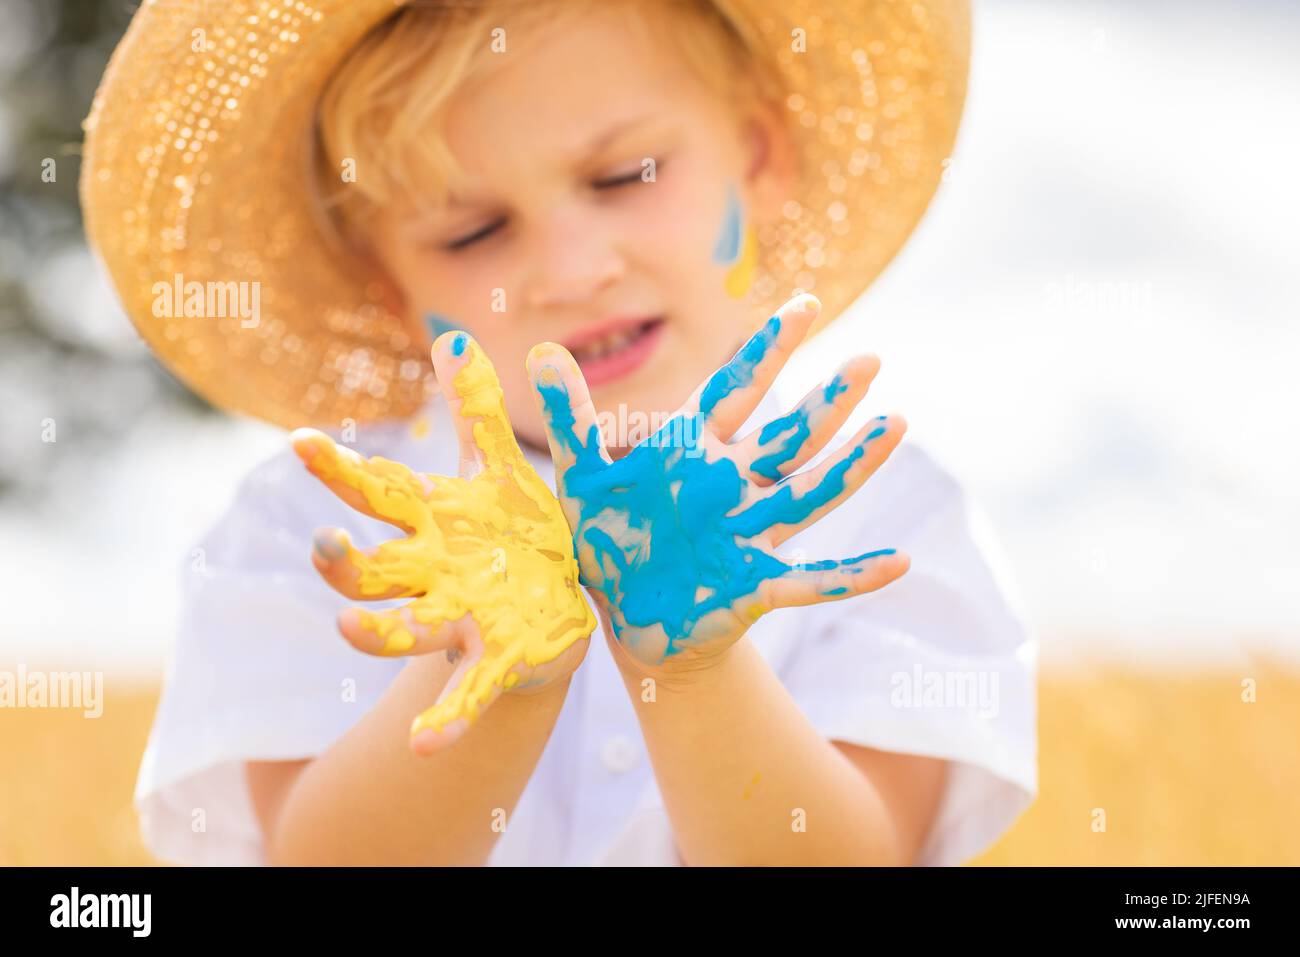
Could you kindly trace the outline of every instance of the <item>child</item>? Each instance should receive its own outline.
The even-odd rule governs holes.
[[[136,791],[145,837],[160,858],[197,863],[701,864],[959,863],[988,846],[1031,801],[1036,787],[1032,648],[969,533],[969,508],[954,481],[907,443],[883,465],[903,422],[847,423],[878,367],[870,356],[851,360],[792,412],[765,391],[791,349],[863,291],[906,238],[928,200],[954,134],[965,82],[967,12],[961,3],[555,2],[423,5],[391,14],[390,0],[266,6],[253,15],[161,2],[141,9],[109,68],[89,120],[83,187],[88,228],[135,323],[170,367],[215,403],[291,427],[317,422],[359,453],[408,464],[428,487],[481,469],[472,436],[485,421],[512,423],[522,459],[557,489],[602,626],[483,700],[475,718],[410,729],[412,719],[445,702],[484,652],[467,620],[385,650],[362,614],[412,617],[398,596],[359,588],[362,553],[395,536],[348,506],[376,512],[344,482],[319,483],[289,450],[257,469],[202,544],[203,569],[189,574],[180,638]],[[731,471],[750,497],[808,492],[843,462],[841,494],[806,516],[740,524],[714,479],[687,472],[667,482],[655,445],[621,424],[708,422],[709,435],[684,435],[672,454]],[[894,548],[792,591],[749,588],[750,568],[704,562],[713,547],[767,559],[795,531],[785,555],[794,566]],[[668,487],[666,517],[620,513],[590,480],[616,458],[627,483]],[[500,377],[499,411],[473,388],[475,416],[460,416],[452,379],[488,356]],[[212,283],[259,282],[260,315],[212,310]],[[203,283],[180,315],[156,304],[155,284]],[[472,609],[488,591],[445,584],[454,562],[424,584]],[[436,408],[426,359],[438,332],[433,358],[452,408]],[[295,445],[308,463],[334,443],[302,434]],[[790,478],[823,445],[831,455]]]

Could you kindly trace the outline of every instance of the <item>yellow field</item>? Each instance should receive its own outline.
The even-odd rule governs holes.
[[[1132,864],[1137,865],[1300,864],[1299,799],[1300,673],[1263,664],[1248,675],[1224,672],[1169,676],[1102,670],[1044,675],[1040,684],[1040,798],[1001,842],[974,864]],[[90,721],[73,711],[0,709],[0,865],[129,865],[154,863],[139,839],[130,799],[156,701],[156,691],[106,683],[104,716]],[[1257,703],[1241,702],[1241,678],[1257,680]],[[1107,831],[1093,833],[1093,808],[1105,808]]]
[[[1088,674],[1046,675],[1040,683],[1040,792],[1038,800],[995,847],[972,863],[996,865],[1300,865],[1300,831],[1294,824],[1300,805],[1300,760],[1296,760],[1300,733],[1300,672],[1263,662],[1247,670],[1175,675],[1138,674],[1099,669]],[[1091,824],[1094,807],[1106,810],[1106,832],[1094,834]],[[1242,702],[1242,678],[1255,679],[1256,703]]]

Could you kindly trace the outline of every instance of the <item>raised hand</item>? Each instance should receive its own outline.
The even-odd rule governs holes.
[[[614,462],[603,445],[594,408],[578,365],[563,347],[546,342],[529,353],[529,370],[543,408],[561,503],[572,527],[583,584],[593,590],[620,646],[644,669],[664,669],[716,655],[738,639],[755,619],[774,608],[842,599],[880,588],[907,571],[908,558],[887,547],[844,559],[791,564],[775,553],[777,546],[845,501],[887,459],[906,429],[901,417],[878,417],[815,468],[795,474],[832,437],[864,395],[880,364],[873,356],[855,358],[790,413],[733,442],[733,434],[751,414],[821,308],[814,296],[802,296],[788,302],[728,363],[712,375],[658,432]]]
[[[458,332],[443,335],[433,344],[433,362],[460,440],[461,477],[422,474],[382,457],[364,458],[315,430],[297,430],[291,440],[306,467],[352,508],[401,528],[408,535],[366,551],[355,549],[341,529],[319,530],[312,561],[333,588],[351,599],[414,598],[402,607],[379,611],[348,608],[339,617],[340,630],[357,649],[383,657],[444,651],[459,664],[436,702],[412,723],[410,744],[416,753],[430,754],[457,738],[504,690],[534,688],[567,675],[582,661],[595,620],[580,587],[570,531],[555,496],[522,455],[505,411],[500,386],[489,359],[468,335]]]

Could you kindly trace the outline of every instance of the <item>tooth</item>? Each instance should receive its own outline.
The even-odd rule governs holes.
[[[640,337],[646,329],[639,326],[634,328],[628,328],[606,334],[599,339],[593,340],[575,350],[575,357],[585,361],[593,361],[604,357],[623,348]]]

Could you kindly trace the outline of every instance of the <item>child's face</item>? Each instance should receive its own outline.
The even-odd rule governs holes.
[[[788,144],[767,112],[740,118],[667,52],[607,10],[578,23],[569,21],[509,53],[511,60],[485,80],[462,90],[447,119],[448,144],[468,177],[452,190],[463,203],[423,219],[410,209],[386,209],[376,218],[372,239],[377,256],[398,287],[402,308],[429,341],[446,328],[424,328],[428,314],[472,332],[495,363],[519,438],[545,449],[541,418],[523,367],[526,354],[535,343],[551,340],[568,346],[584,369],[596,408],[613,422],[675,410],[764,317],[751,315],[735,293],[744,228],[775,218],[790,186]],[[644,437],[607,431],[604,438],[616,449]],[[655,160],[653,182],[642,179],[648,157]]]

